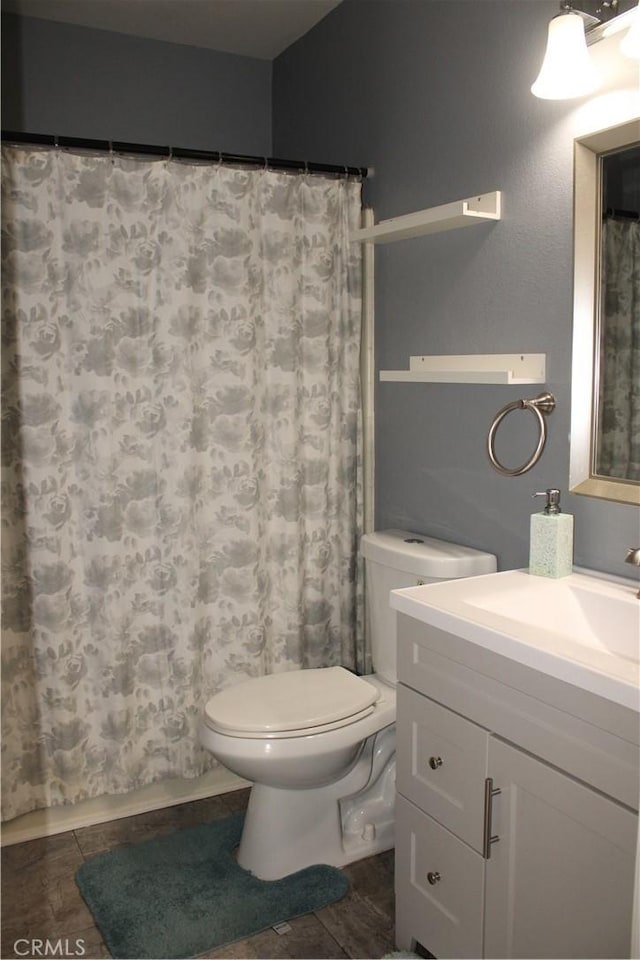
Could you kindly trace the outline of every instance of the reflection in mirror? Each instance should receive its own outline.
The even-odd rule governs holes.
[[[602,156],[600,160],[600,185],[602,200],[602,216],[600,242],[600,288],[598,326],[599,361],[594,466],[595,475],[640,482],[640,144]]]
[[[575,142],[574,221],[574,311],[570,485],[572,492],[640,505],[640,218],[640,119],[584,137]]]

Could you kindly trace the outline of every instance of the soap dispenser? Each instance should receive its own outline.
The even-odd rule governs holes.
[[[559,578],[572,574],[573,554],[573,516],[560,512],[560,489],[550,488],[543,492],[538,492],[532,496],[546,496],[546,504],[542,513],[532,514],[530,525],[530,546],[529,573],[534,575]]]

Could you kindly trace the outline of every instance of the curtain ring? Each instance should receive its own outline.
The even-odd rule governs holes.
[[[551,393],[545,392],[534,398],[526,400],[518,400],[508,404],[499,411],[492,422],[487,439],[487,451],[491,463],[497,471],[503,475],[511,477],[519,476],[531,469],[538,461],[543,451],[547,436],[547,429],[545,417],[555,410],[556,402],[555,398]],[[539,438],[535,449],[531,457],[521,466],[511,469],[504,466],[498,461],[495,451],[495,437],[498,427],[504,418],[511,412],[520,409],[530,410],[538,420],[539,430]]]

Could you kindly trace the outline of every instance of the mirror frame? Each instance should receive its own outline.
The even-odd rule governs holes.
[[[601,204],[600,191],[600,155],[636,143],[640,140],[640,118],[584,136],[574,140],[574,292],[569,492],[618,502],[640,505],[640,483],[594,476],[592,469],[599,368],[599,253]]]

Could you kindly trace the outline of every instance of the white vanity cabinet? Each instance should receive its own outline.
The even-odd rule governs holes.
[[[637,714],[537,673],[404,615],[399,615],[399,680],[397,706],[396,933],[398,947],[409,951],[416,941],[437,957],[556,957],[629,957],[638,803],[638,747]]]
[[[490,747],[490,772],[502,791],[493,804],[492,831],[502,839],[491,846],[491,858],[486,864],[484,955],[491,957],[629,957],[630,943],[637,815],[611,799],[505,743],[496,739]]]

